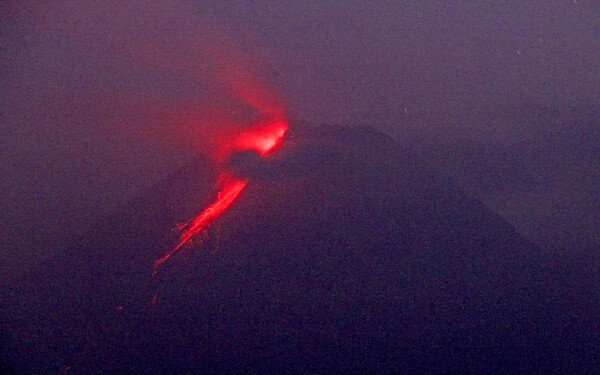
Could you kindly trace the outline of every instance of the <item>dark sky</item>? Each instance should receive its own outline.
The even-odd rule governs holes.
[[[0,163],[2,273],[11,275],[52,252],[47,245],[75,235],[85,227],[183,164],[197,153],[208,151],[214,138],[248,115],[235,99],[228,72],[238,66],[258,77],[286,103],[293,121],[372,126],[395,137],[401,143],[418,151],[514,223],[519,229],[543,244],[593,246],[600,232],[600,163],[596,156],[600,142],[600,7],[596,1],[513,1],[445,2],[283,1],[134,1],[54,1],[41,6],[29,1],[5,1],[0,7],[1,108]]]

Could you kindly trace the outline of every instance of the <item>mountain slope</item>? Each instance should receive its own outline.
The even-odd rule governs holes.
[[[212,199],[215,168],[201,161],[178,173],[73,243],[64,255],[40,267],[11,291],[3,304],[3,324],[10,338],[8,358],[12,366],[25,372],[69,369],[75,373],[96,373],[102,369],[152,373],[190,370],[212,372],[306,372],[325,373],[414,371],[494,373],[594,369],[598,351],[597,295],[586,302],[577,298],[591,291],[573,281],[557,260],[521,237],[510,225],[383,134],[362,128],[323,127],[298,131],[268,160],[243,171],[251,180],[234,205],[191,247],[169,260],[154,278],[150,276],[153,262],[178,240],[171,227],[195,214]]]

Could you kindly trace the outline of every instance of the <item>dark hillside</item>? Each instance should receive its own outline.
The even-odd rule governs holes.
[[[3,301],[2,325],[7,334],[8,363],[24,372],[54,373],[69,366],[72,373],[127,372],[131,373],[192,372],[313,373],[418,372],[451,373],[571,372],[598,367],[598,309],[594,286],[578,284],[555,258],[523,238],[505,221],[382,134],[366,129],[324,127],[295,132],[265,164],[252,171],[250,182],[235,203],[194,245],[170,259],[155,277],[150,277],[153,261],[177,241],[170,228],[199,211],[212,198],[215,173],[210,165],[202,161],[176,174],[79,239],[63,255],[38,268]]]

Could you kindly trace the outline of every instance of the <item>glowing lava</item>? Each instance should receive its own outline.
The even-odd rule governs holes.
[[[217,159],[221,162],[225,161],[234,153],[249,150],[256,151],[259,155],[264,156],[278,146],[281,142],[288,128],[286,120],[276,119],[257,123],[233,137],[228,137],[234,141],[224,142],[217,152]]]
[[[182,247],[203,231],[229,208],[243,190],[248,181],[234,177],[225,170],[220,173],[219,182],[221,187],[214,202],[209,205],[196,216],[181,226],[181,233],[179,241],[174,248],[155,262],[153,274],[157,273],[158,267],[165,262]],[[219,159],[224,160],[233,153],[248,150],[253,150],[263,156],[278,146],[282,141],[288,126],[285,120],[272,120],[267,122],[260,123],[241,133],[229,144],[225,144],[219,153]]]
[[[233,151],[253,150],[263,155],[274,149],[282,140],[284,135],[287,130],[287,126],[286,122],[282,120],[273,121],[263,126],[256,127],[242,133],[233,144]]]
[[[154,265],[154,274],[159,266],[166,261],[178,250],[189,241],[201,232],[226,210],[234,201],[246,185],[247,181],[241,180],[231,177],[224,177],[225,181],[214,202],[207,207],[195,217],[190,220],[183,225],[180,240],[174,248],[162,257],[157,260]]]

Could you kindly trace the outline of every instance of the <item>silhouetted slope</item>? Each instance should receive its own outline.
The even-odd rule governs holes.
[[[215,173],[203,162],[174,176],[74,243],[72,249],[32,273],[4,305],[7,328],[14,339],[9,358],[16,368],[53,370],[70,366],[73,373],[95,373],[103,369],[152,373],[190,369],[218,372],[300,372],[304,373],[391,372],[512,372],[590,370],[598,366],[598,319],[597,296],[588,295],[592,302],[579,299],[591,287],[572,280],[557,260],[522,238],[506,222],[382,134],[366,129],[326,127],[297,131],[269,161],[250,169],[251,181],[235,203],[195,245],[172,258],[154,278],[150,277],[153,261],[177,241],[170,228],[193,215],[210,200]]]

